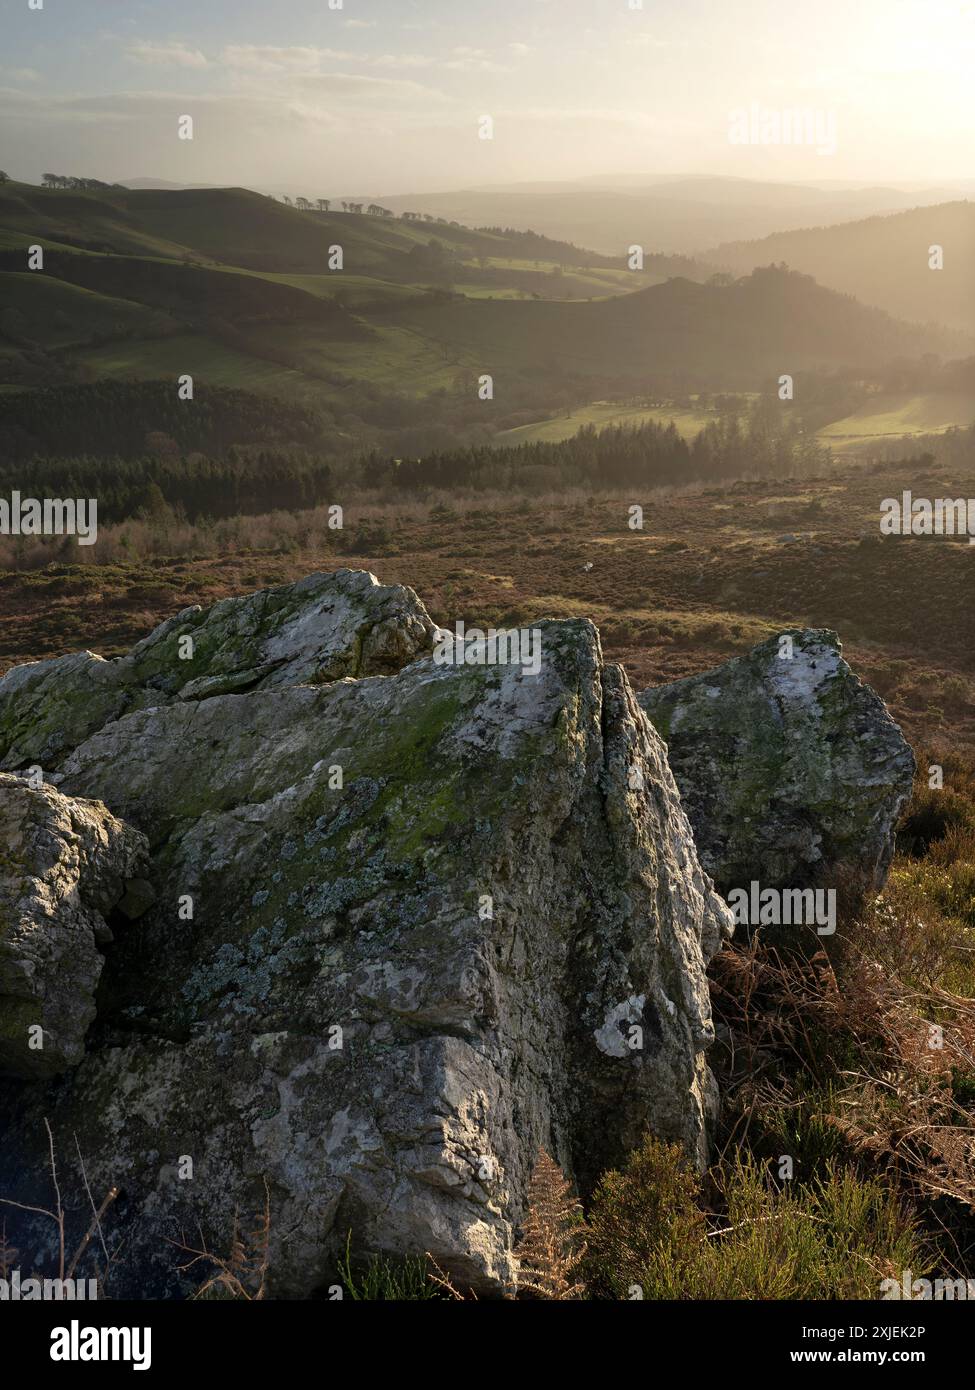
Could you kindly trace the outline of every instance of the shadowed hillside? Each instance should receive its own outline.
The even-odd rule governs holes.
[[[820,283],[856,296],[861,302],[878,306],[895,315],[919,322],[939,322],[972,332],[975,328],[975,259],[971,253],[975,234],[975,202],[959,201],[840,224],[777,233],[758,241],[725,242],[707,253],[709,259],[741,275],[758,266],[781,261],[816,278]],[[942,246],[945,262],[941,271],[929,268],[930,247]]]

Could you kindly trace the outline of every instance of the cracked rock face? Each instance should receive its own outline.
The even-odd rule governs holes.
[[[431,647],[434,624],[414,592],[403,586],[385,586],[366,571],[339,570],[242,597],[225,599],[206,609],[190,607],[166,621],[123,657],[108,661],[87,651],[16,667],[0,680],[0,767],[11,770],[35,763],[47,769],[56,765],[67,752],[103,726],[131,711],[231,692],[395,671]]]
[[[43,1081],[77,1064],[83,1056],[86,1033],[95,1016],[95,990],[105,961],[99,947],[113,938],[105,918],[144,867],[147,843],[142,835],[110,814],[101,802],[69,798],[48,787],[33,789],[22,779],[0,773],[0,1075]]]
[[[692,826],[701,862],[724,894],[754,880],[773,888],[827,885],[843,876],[867,892],[882,888],[893,854],[895,825],[910,795],[915,764],[913,754],[879,696],[856,677],[842,657],[840,643],[833,632],[806,630],[787,632],[792,651],[776,637],[711,672],[641,692],[638,701],[667,744],[669,760]]]
[[[544,622],[539,674],[514,665],[439,666],[427,656],[393,674],[321,683],[321,663],[306,653],[244,693],[206,693],[135,709],[79,738],[64,735],[56,774],[62,799],[104,797],[114,812],[149,836],[155,904],[113,945],[85,1058],[59,1085],[1,1093],[0,1167],[7,1196],[29,1203],[46,1196],[44,1115],[60,1140],[77,1133],[93,1189],[122,1184],[126,1257],[111,1287],[117,1297],[183,1292],[171,1239],[202,1226],[213,1249],[228,1244],[235,1214],[262,1209],[266,1179],[272,1208],[270,1271],[277,1296],[306,1296],[330,1279],[350,1229],[354,1247],[397,1254],[428,1251],[459,1279],[488,1292],[507,1284],[530,1171],[541,1145],[552,1151],[583,1190],[652,1130],[703,1158],[714,1088],[703,1057],[713,1035],[704,969],[732,918],[701,869],[663,748],[618,667],[604,665],[591,623]],[[429,629],[407,612],[406,635],[383,630],[383,660],[408,659]],[[50,1233],[39,1224],[10,1238],[41,1253]],[[177,1176],[184,1156],[194,1161],[191,1181]],[[254,650],[268,657],[268,641],[254,634]]]

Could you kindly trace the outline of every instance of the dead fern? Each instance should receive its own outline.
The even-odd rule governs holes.
[[[883,905],[875,903],[849,933],[839,968],[824,950],[808,960],[789,956],[755,939],[721,951],[711,968],[712,1004],[723,1042],[712,1056],[724,1100],[725,1129],[722,1160],[741,1145],[761,1145],[770,1121],[804,1113],[811,1093],[821,1098],[820,1126],[831,1130],[866,1172],[881,1172],[934,1227],[945,1225],[944,1201],[957,1205],[951,1223],[970,1227],[975,1205],[975,1107],[958,1097],[959,1076],[975,1074],[975,1002],[933,982],[920,986],[900,973],[917,955],[888,940],[893,914]]]
[[[570,1300],[585,1297],[585,1285],[574,1278],[586,1251],[584,1236],[586,1229],[581,1207],[559,1165],[542,1148],[532,1172],[528,1192],[528,1208],[522,1227],[522,1235],[514,1253],[520,1267],[514,1296],[526,1295],[547,1300]]]
[[[192,1294],[193,1299],[221,1298],[246,1301],[263,1301],[266,1297],[271,1223],[269,1190],[265,1179],[265,1202],[263,1210],[256,1216],[254,1230],[244,1231],[235,1212],[228,1254],[221,1256],[210,1250],[201,1231],[199,1248],[188,1245],[183,1241],[177,1242],[178,1248],[192,1257],[179,1267],[180,1273],[186,1273],[201,1262],[211,1267],[211,1272]]]

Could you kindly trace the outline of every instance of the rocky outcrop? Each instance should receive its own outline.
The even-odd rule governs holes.
[[[667,744],[669,760],[693,829],[701,862],[723,893],[756,880],[770,889],[844,883],[866,891],[880,890],[894,849],[894,828],[911,791],[914,756],[880,697],[849,670],[834,632],[797,629],[768,640],[747,655],[701,675],[641,692],[638,701]]]
[[[48,787],[33,788],[20,778],[0,773],[0,977],[0,1075],[43,1081],[80,1062],[86,1033],[95,1016],[95,991],[104,963],[100,948],[113,938],[105,918],[124,896],[133,880],[135,895],[147,852],[145,837],[110,814],[101,802],[69,798]]]
[[[542,665],[438,665],[430,656],[409,662],[433,627],[406,590],[390,601],[405,617],[320,654],[313,632],[329,628],[319,576],[273,640],[251,622],[237,657],[229,640],[186,682],[161,660],[162,690],[141,676],[125,714],[46,719],[45,746],[64,804],[96,797],[149,838],[155,904],[111,945],[86,1054],[68,1078],[4,1096],[0,1162],[5,1197],[46,1205],[44,1116],[66,1145],[76,1133],[93,1190],[121,1185],[126,1257],[112,1287],[116,1295],[154,1296],[182,1289],[173,1241],[201,1226],[214,1248],[228,1241],[236,1213],[257,1211],[270,1191],[272,1289],[279,1296],[306,1296],[334,1276],[334,1260],[351,1230],[354,1247],[397,1253],[429,1251],[462,1282],[495,1292],[512,1278],[515,1235],[537,1149],[550,1149],[583,1189],[651,1129],[703,1159],[713,1095],[704,1055],[713,1035],[704,968],[732,920],[702,871],[661,742],[640,710],[620,668],[603,664],[596,630],[583,620],[541,624]],[[5,679],[4,718],[21,756],[43,756],[29,729],[40,687],[16,670]],[[165,647],[187,620],[204,636],[218,614],[277,613],[267,594],[159,629],[147,649]],[[14,1213],[28,1231],[8,1232],[19,1248],[43,1250],[44,1222]],[[364,664],[411,662],[394,674],[363,676]],[[125,660],[146,672],[145,643]],[[378,586],[354,579],[360,596]]]
[[[398,670],[431,646],[434,624],[412,589],[382,585],[368,572],[341,570],[242,597],[223,600],[208,608],[189,607],[165,622],[122,658],[108,661],[87,651],[16,667],[0,679],[0,768],[54,767],[67,752],[106,724],[132,711],[234,691],[274,688],[303,682],[316,683]]]

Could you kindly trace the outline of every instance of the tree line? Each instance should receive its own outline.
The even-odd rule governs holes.
[[[148,520],[185,519],[191,522],[281,511],[302,511],[330,502],[331,465],[325,458],[310,454],[269,450],[246,451],[233,447],[217,458],[198,453],[168,457],[150,454],[134,457],[81,455],[72,457],[45,456],[14,465],[5,460],[0,463],[0,494],[16,489],[25,497],[97,497],[99,522],[107,525],[141,517]]]
[[[390,485],[408,491],[436,489],[540,489],[573,486],[607,487],[676,485],[696,481],[718,481],[749,476],[805,476],[819,471],[830,463],[831,452],[797,424],[785,420],[770,400],[758,399],[744,416],[734,411],[709,422],[693,440],[684,439],[673,424],[651,420],[641,424],[613,426],[599,431],[588,425],[564,442],[543,441],[499,448],[477,446],[410,459],[389,459],[374,455],[361,463],[361,481],[370,486]]]
[[[105,380],[92,383],[62,385],[36,390],[0,394],[0,459],[16,463],[38,456],[117,456],[125,458],[195,452],[218,455],[235,445],[293,445],[317,450],[321,446],[322,422],[313,411],[272,397],[260,397],[243,390],[196,385],[192,402],[179,399],[175,381],[132,382]]]
[[[113,184],[89,177],[68,176],[45,172],[42,176],[42,186],[49,188],[93,191],[104,190],[117,190],[128,191],[125,186],[117,183]]]

